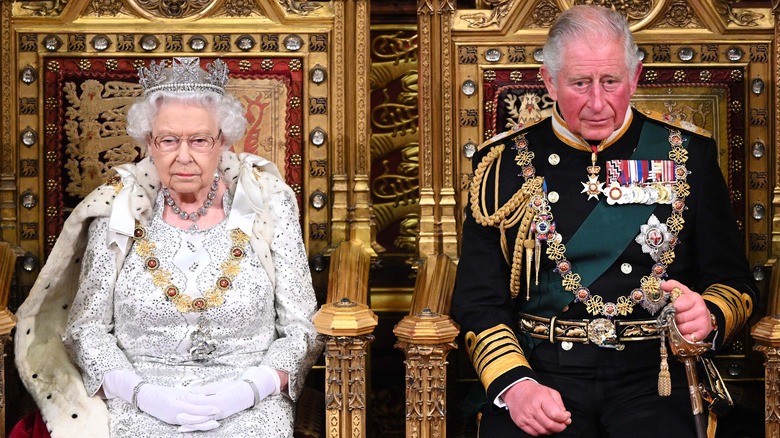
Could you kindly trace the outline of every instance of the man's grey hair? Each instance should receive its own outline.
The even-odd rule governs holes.
[[[622,41],[625,55],[626,64],[632,81],[641,60],[638,53],[638,49],[628,25],[627,20],[620,13],[604,7],[592,5],[579,5],[566,10],[558,17],[548,33],[548,38],[543,48],[544,64],[553,81],[557,83],[557,77],[563,66],[562,54],[565,46],[572,41],[592,39],[596,37]]]

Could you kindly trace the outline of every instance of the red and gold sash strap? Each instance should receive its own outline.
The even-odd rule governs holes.
[[[493,381],[508,371],[519,366],[531,368],[513,331],[507,325],[501,324],[483,331],[477,335],[473,332],[468,332],[465,337],[467,351],[484,387],[488,388]]]
[[[752,312],[753,305],[751,296],[749,294],[740,292],[733,288],[722,284],[713,284],[706,289],[702,295],[704,300],[716,305],[721,311],[724,317],[725,325],[720,329],[724,336],[724,340],[728,339],[741,329],[747,321]]]

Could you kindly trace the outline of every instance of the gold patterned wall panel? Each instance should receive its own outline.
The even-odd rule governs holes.
[[[412,255],[416,249],[417,228],[419,221],[419,162],[418,107],[417,34],[413,27],[391,26],[374,26],[372,30],[371,54],[372,58],[371,79],[372,100],[371,119],[371,153],[372,167],[371,190],[376,226],[377,242],[385,251]]]
[[[324,252],[329,243],[331,149],[342,128],[332,122],[332,87],[331,62],[334,19],[332,3],[278,0],[158,1],[79,0],[67,2],[3,0],[0,4],[0,70],[2,74],[0,170],[0,236],[42,260],[55,241],[64,218],[84,194],[103,181],[106,171],[114,165],[139,158],[139,151],[123,133],[125,111],[139,93],[136,72],[138,66],[175,56],[199,56],[204,62],[219,57],[229,64],[231,77],[229,89],[245,103],[250,126],[247,136],[235,145],[234,150],[255,152],[275,162],[298,195],[307,250],[312,255]]]

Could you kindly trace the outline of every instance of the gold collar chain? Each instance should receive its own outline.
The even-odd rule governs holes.
[[[617,315],[625,316],[631,313],[635,304],[639,304],[653,314],[666,305],[669,295],[660,288],[661,279],[666,275],[667,268],[675,259],[674,249],[678,241],[677,237],[684,225],[682,214],[685,207],[685,199],[690,193],[690,187],[687,181],[688,172],[685,166],[689,153],[683,146],[683,138],[679,130],[670,130],[668,139],[671,147],[669,157],[675,164],[675,181],[672,185],[672,212],[666,223],[671,235],[669,247],[658,256],[657,263],[652,266],[650,274],[641,279],[639,288],[634,289],[629,295],[619,297],[616,303],[604,301],[603,297],[592,293],[589,289],[581,284],[581,276],[573,271],[571,263],[565,256],[566,247],[562,243],[562,236],[557,231],[546,192],[533,196],[529,206],[537,211],[531,227],[536,236],[537,248],[543,240],[547,243],[546,255],[556,264],[555,271],[561,275],[564,289],[573,293],[575,302],[583,302],[588,312],[594,316],[602,315],[610,319]],[[528,140],[522,135],[515,138],[513,147],[517,152],[516,163],[522,168],[522,174],[526,180],[535,176],[535,169],[532,163],[533,154],[528,150]]]
[[[233,281],[240,271],[240,260],[246,256],[246,245],[250,238],[239,229],[230,230],[231,246],[227,258],[220,265],[221,272],[218,276],[213,287],[204,292],[202,297],[193,298],[181,292],[179,287],[172,283],[172,271],[160,267],[160,261],[155,255],[156,244],[148,239],[147,230],[137,221],[134,233],[135,251],[144,259],[144,268],[152,277],[153,284],[161,290],[167,300],[172,302],[179,312],[204,312],[209,309],[221,306],[224,302],[225,293],[232,287]]]

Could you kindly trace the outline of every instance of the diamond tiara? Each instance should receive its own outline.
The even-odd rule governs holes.
[[[139,82],[143,89],[143,94],[147,95],[153,92],[162,90],[177,93],[185,93],[199,91],[212,91],[221,95],[225,95],[225,87],[228,81],[228,67],[222,60],[217,59],[206,65],[208,72],[200,69],[200,57],[173,57],[172,67],[166,68],[166,61],[162,61],[158,64],[152,61],[149,68],[141,67],[138,72]]]

